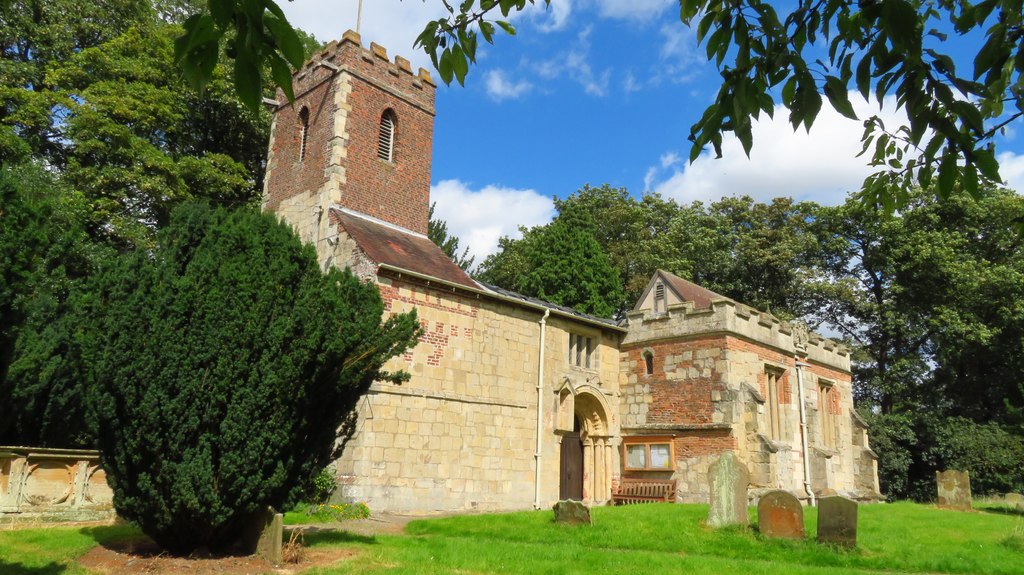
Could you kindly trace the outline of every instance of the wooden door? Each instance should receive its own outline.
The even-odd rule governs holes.
[[[560,476],[560,500],[570,499],[579,501],[583,500],[583,447],[581,438],[579,421],[575,418],[574,425],[574,431],[565,435],[561,441]]]

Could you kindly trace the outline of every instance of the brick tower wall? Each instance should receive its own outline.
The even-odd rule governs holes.
[[[304,240],[317,244],[328,236],[326,211],[333,203],[420,233],[427,233],[435,88],[429,73],[422,69],[414,75],[408,61],[398,56],[391,62],[385,49],[375,44],[364,50],[359,35],[348,31],[340,42],[330,44],[293,76],[295,100],[291,105],[279,91],[278,100],[284,103],[275,111],[265,181],[263,209],[276,212],[293,226]],[[394,159],[391,163],[376,156],[381,116],[390,108],[396,116]],[[309,109],[304,156],[300,159],[302,144],[301,110]]]

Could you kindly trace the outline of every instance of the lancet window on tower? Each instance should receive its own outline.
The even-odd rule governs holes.
[[[383,160],[390,162],[394,162],[394,146],[396,131],[396,125],[395,114],[393,110],[389,109],[381,115],[378,143],[378,157]]]
[[[300,162],[304,160],[307,144],[309,128],[309,109],[303,106],[299,113],[300,127],[300,136],[299,159]]]

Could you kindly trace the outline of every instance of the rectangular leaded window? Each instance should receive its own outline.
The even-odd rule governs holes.
[[[674,456],[672,437],[649,437],[639,436],[637,437],[624,438],[625,466],[626,470],[644,470],[651,471],[672,470],[674,466]]]
[[[570,365],[591,369],[596,367],[596,358],[594,358],[595,345],[594,338],[577,334],[569,333],[569,353],[568,357]]]
[[[647,467],[646,449],[646,445],[642,444],[638,444],[634,445],[626,445],[627,459],[627,468],[638,469],[643,469]]]

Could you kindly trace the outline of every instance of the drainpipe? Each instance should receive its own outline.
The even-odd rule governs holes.
[[[550,314],[550,309],[545,309],[545,313],[539,321],[540,332],[539,345],[539,364],[536,388],[537,396],[536,434],[535,465],[535,487],[534,508],[540,510],[541,472],[542,438],[542,427],[543,413],[542,406],[545,350],[546,330],[546,321]]]
[[[811,477],[809,463],[809,456],[807,423],[802,372],[803,367],[810,367],[810,364],[801,361],[798,356],[794,356],[795,361],[799,400],[799,408],[804,479],[804,489],[808,497],[811,507],[816,505],[815,495],[811,487]]]

